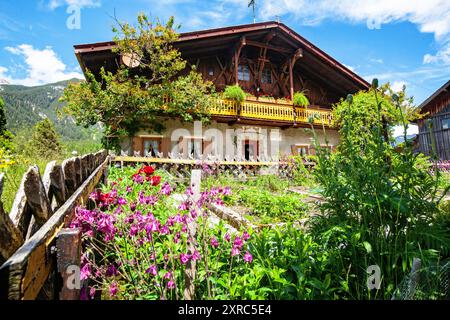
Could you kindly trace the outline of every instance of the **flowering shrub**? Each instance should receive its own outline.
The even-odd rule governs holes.
[[[203,192],[194,201],[192,188],[186,188],[183,201],[177,206],[171,195],[175,187],[157,175],[152,167],[142,167],[137,172],[132,167],[121,170],[112,169],[109,175],[110,184],[92,193],[90,198],[95,205],[92,209],[78,207],[71,227],[82,229],[84,248],[82,257],[81,280],[89,280],[89,286],[83,293],[85,298],[93,298],[97,290],[101,290],[104,297],[127,299],[182,299],[185,286],[185,271],[191,263],[196,265],[197,272],[194,281],[196,287],[195,298],[203,298],[226,297],[236,275],[245,274],[252,263],[253,257],[248,247],[251,231],[237,232],[228,231],[222,223],[216,226],[210,226],[208,206],[212,203],[222,203],[222,197],[230,194],[230,188],[213,188]],[[197,232],[193,236],[189,230],[193,225],[197,225]]]

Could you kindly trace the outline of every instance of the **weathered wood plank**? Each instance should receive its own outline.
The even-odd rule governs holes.
[[[51,185],[52,193],[54,194],[56,201],[58,207],[62,206],[65,202],[67,198],[67,192],[66,185],[64,179],[64,174],[61,165],[55,165],[52,169],[49,176]]]
[[[21,233],[18,228],[16,228],[10,218],[5,212],[3,208],[3,204],[0,200],[0,263],[2,263],[12,256],[17,249],[23,244],[23,237]],[[0,185],[2,182],[3,176],[0,174]],[[1,191],[0,194],[1,197]]]
[[[26,179],[28,172],[33,169],[31,167],[23,177],[21,181],[20,185],[15,197],[9,216],[14,225],[16,226],[22,235],[23,238],[25,238],[28,230],[28,228],[32,218],[32,214],[28,204],[25,192],[25,185]]]
[[[42,225],[46,222],[53,213],[47,196],[47,192],[42,181],[40,175],[38,166],[32,166],[26,175],[26,180],[24,185],[24,189],[28,204],[30,207],[37,224]]]
[[[57,260],[57,269],[62,279],[62,287],[59,293],[59,300],[80,300],[80,292],[79,279],[75,279],[74,276],[78,276],[81,262],[81,233],[79,229],[62,229],[59,233],[56,240]]]
[[[75,188],[76,189],[82,184],[83,180],[82,175],[83,177],[82,172],[81,159],[78,157],[77,156],[74,160],[75,174],[76,179]]]
[[[62,228],[71,221],[76,207],[80,205],[85,205],[91,192],[94,190],[108,166],[108,159],[106,159],[75,192],[66,202],[62,207],[58,209],[42,227],[0,267],[0,299],[7,298],[15,300],[26,299],[35,299],[53,267],[51,256],[51,248],[55,243],[55,237]]]
[[[66,160],[62,163],[62,168],[63,170],[67,193],[68,196],[72,195],[76,189],[76,183],[75,162],[75,158],[71,158]]]

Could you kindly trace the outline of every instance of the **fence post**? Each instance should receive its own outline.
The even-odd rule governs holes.
[[[57,270],[62,279],[61,288],[59,292],[59,300],[80,300],[80,274],[81,252],[81,233],[79,229],[62,229],[58,234],[56,239],[57,261]]]
[[[196,273],[196,261],[190,259],[186,266],[185,273],[185,281],[184,300],[191,300],[195,299],[195,284],[194,284]],[[201,174],[201,170],[196,169],[192,170],[191,177],[191,188],[193,192],[193,197],[192,199],[194,208],[200,196]],[[196,237],[197,229],[197,224],[195,220],[187,222],[188,236],[190,240],[190,244],[188,246],[188,252],[191,256],[194,254],[196,245],[195,241]]]

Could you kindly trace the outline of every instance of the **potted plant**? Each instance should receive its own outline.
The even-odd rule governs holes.
[[[238,104],[239,105],[245,100],[246,96],[245,92],[241,89],[239,85],[232,85],[226,87],[223,94],[224,98],[229,100],[236,101]]]
[[[310,105],[310,103],[304,92],[297,92],[294,94],[293,101],[293,105],[296,107],[306,107]]]

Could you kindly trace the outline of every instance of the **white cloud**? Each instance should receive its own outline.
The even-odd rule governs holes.
[[[262,0],[259,8],[261,17],[265,19],[272,18],[278,15],[290,14],[308,24],[318,23],[326,19],[350,21],[357,23],[364,22],[370,27],[395,22],[408,21],[419,26],[420,31],[434,33],[437,39],[444,37],[450,32],[450,2],[447,0],[398,0],[394,1],[390,0],[370,0],[360,1],[356,4],[354,0],[344,0],[340,1],[330,0]]]
[[[402,91],[403,87],[403,86],[407,86],[407,82],[403,81],[395,81],[391,84],[391,88],[394,92],[398,92]]]
[[[352,66],[344,64],[344,66],[348,69],[353,72],[356,72],[356,68]]]
[[[50,0],[48,4],[48,8],[52,10],[54,10],[59,7],[66,5],[68,6],[75,5],[81,8],[88,7],[92,8],[101,6],[101,0]]]
[[[450,41],[439,50],[437,52],[435,55],[427,54],[424,56],[423,61],[424,64],[439,64],[450,65]]]
[[[66,66],[57,56],[50,46],[42,50],[36,49],[32,46],[27,44],[23,44],[16,47],[6,47],[5,50],[15,55],[23,57],[26,68],[27,78],[15,78],[8,74],[8,69],[0,66],[0,76],[9,82],[15,84],[19,84],[27,86],[33,86],[56,82],[73,78],[83,79],[84,78],[82,74],[76,71],[68,71]]]

